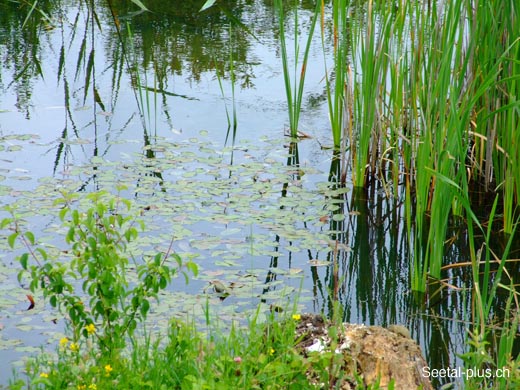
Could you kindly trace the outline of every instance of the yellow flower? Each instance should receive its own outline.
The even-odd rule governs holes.
[[[40,377],[43,378],[47,378],[49,377],[48,373],[42,372],[41,374],[40,372]]]
[[[73,352],[78,352],[79,350],[79,345],[76,343],[71,343],[70,346],[70,350]]]
[[[64,347],[69,341],[67,337],[64,337],[60,339],[59,343],[60,347]]]
[[[96,384],[92,384],[90,385],[89,385],[88,389],[93,390],[97,390],[97,386]]]
[[[84,390],[86,389],[86,385],[78,385],[77,388],[79,390]]]
[[[108,365],[104,365],[106,366],[104,367],[106,375],[109,376],[110,374],[113,370],[113,369],[110,364],[106,364]]]
[[[273,355],[275,351],[272,347],[269,352],[271,356],[272,355]]]
[[[91,335],[95,333],[96,329],[95,325],[91,323],[91,324],[86,325],[85,328],[86,329],[88,334]]]
[[[293,320],[297,321],[301,320],[301,315],[299,314],[293,314],[292,317]]]

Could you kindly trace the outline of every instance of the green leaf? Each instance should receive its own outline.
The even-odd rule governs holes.
[[[198,268],[197,264],[191,261],[188,261],[186,264],[186,268],[196,277],[198,274]]]
[[[26,238],[30,243],[32,245],[34,245],[35,241],[35,238],[33,233],[29,231],[28,231],[24,234]]]
[[[134,319],[133,319],[129,322],[128,327],[128,329],[129,333],[133,333],[136,328],[137,324],[136,320]]]
[[[97,300],[95,305],[94,308],[98,315],[102,315],[105,314],[104,311],[104,309],[101,301],[99,300]]]
[[[68,211],[68,208],[65,207],[61,209],[59,213],[59,217],[61,221],[64,221],[66,215]]]
[[[70,318],[73,323],[77,323],[77,322],[79,318],[78,310],[73,306],[69,308],[69,314]],[[51,299],[52,301],[52,298],[56,298],[56,296],[52,296]]]
[[[66,239],[67,243],[70,243],[74,241],[75,230],[74,227],[71,227],[68,231],[66,237]]]
[[[0,229],[4,229],[4,228],[12,223],[12,219],[10,218],[5,218],[1,221],[0,225]]]
[[[93,251],[96,251],[97,245],[97,241],[92,237],[88,237],[87,242],[88,240],[88,244]]]
[[[133,296],[131,301],[132,307],[135,311],[139,305],[139,296],[135,295],[137,296]]]
[[[161,277],[159,281],[159,285],[160,289],[164,289],[166,288],[168,283],[167,284],[167,279],[165,277]]]
[[[200,12],[201,12],[211,7],[215,4],[216,0],[207,0],[204,4],[199,11]]]
[[[47,252],[44,249],[40,248],[36,248],[36,250],[42,257],[45,262],[48,258]]]
[[[72,213],[72,220],[75,225],[78,225],[79,223],[79,212],[76,210],[75,209]],[[64,210],[66,210],[65,208]]]
[[[138,6],[141,10],[145,11],[149,11],[146,7],[141,1],[137,0],[131,0],[134,4]]]
[[[182,261],[181,257],[178,254],[174,253],[173,252],[172,256],[177,263],[180,268],[182,265]]]
[[[150,304],[148,300],[147,299],[143,299],[141,303],[140,311],[143,318],[146,318],[148,312],[150,308]]]
[[[20,256],[19,261],[21,265],[24,270],[27,270],[27,266],[29,255],[28,253],[25,253]]]
[[[110,313],[109,318],[108,316],[110,322],[116,322],[119,318],[119,312],[114,310],[112,311],[110,311]]]
[[[138,234],[136,229],[135,228],[131,228],[127,230],[126,230],[124,234],[125,238],[127,242],[131,242],[133,239],[137,238]]]
[[[15,242],[18,236],[18,234],[19,233],[15,232],[8,236],[8,245],[9,245],[12,250],[14,247]]]

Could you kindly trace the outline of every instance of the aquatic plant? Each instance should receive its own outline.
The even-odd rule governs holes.
[[[448,223],[450,216],[466,217],[460,196],[467,197],[483,178],[487,190],[501,193],[504,232],[511,233],[515,215],[520,177],[518,170],[519,101],[515,98],[520,75],[517,61],[513,60],[519,51],[520,43],[514,33],[518,14],[516,7],[506,3],[494,8],[476,1],[457,1],[453,2],[434,2],[402,3],[397,7],[381,1],[369,1],[365,4],[351,3],[352,12],[360,12],[360,23],[352,23],[350,30],[351,58],[353,74],[352,90],[353,98],[351,119],[347,116],[345,133],[351,133],[349,145],[353,185],[366,188],[377,180],[382,182],[387,192],[398,193],[398,182],[405,183],[409,235],[414,247],[412,289],[425,291],[427,275],[439,279]],[[461,195],[454,194],[446,181],[437,180],[440,175],[451,178],[461,191]],[[329,94],[329,105],[337,106],[336,98]],[[491,42],[501,42],[499,49]],[[496,20],[505,20],[504,24],[497,24]],[[338,137],[334,135],[336,147]]]
[[[237,119],[236,94],[236,78],[234,66],[234,59],[233,52],[234,48],[233,43],[233,28],[231,23],[229,26],[229,58],[228,71],[231,88],[231,99],[232,103],[231,116],[226,102],[225,105],[225,109],[228,126],[228,130],[226,134],[225,145],[228,141],[231,132],[231,144],[234,145],[237,133],[238,120]],[[223,99],[226,99],[223,83],[223,78],[226,70],[224,66],[223,69],[216,68],[216,74],[219,86]]]
[[[309,53],[318,16],[320,12],[321,3],[317,0],[315,10],[311,17],[311,20],[306,38],[305,45],[301,61],[301,66],[299,65],[300,55],[300,44],[299,42],[301,35],[299,31],[301,27],[299,22],[298,7],[294,4],[293,20],[294,28],[293,32],[294,38],[294,44],[292,53],[294,56],[294,66],[291,73],[290,66],[290,60],[287,46],[285,25],[286,14],[282,0],[274,0],[274,6],[277,13],[279,24],[279,34],[285,91],[288,109],[290,133],[292,138],[298,137],[298,127],[301,110]]]

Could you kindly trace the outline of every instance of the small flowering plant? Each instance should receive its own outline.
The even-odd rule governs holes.
[[[76,200],[73,195],[66,194],[55,203],[60,208],[59,216],[66,231],[65,241],[71,247],[61,252],[72,254],[72,258],[62,262],[52,257],[41,247],[36,246],[34,234],[29,231],[24,232],[14,210],[9,210],[12,216],[1,221],[0,228],[10,226],[13,232],[8,238],[8,244],[13,247],[18,237],[29,251],[18,257],[23,270],[18,275],[20,282],[24,277],[29,276],[31,292],[40,288],[52,306],[67,314],[74,341],[67,346],[73,352],[79,352],[78,339],[95,335],[102,352],[111,353],[124,347],[127,334],[132,334],[138,322],[145,319],[150,308],[150,299],[157,299],[158,292],[166,288],[173,276],[182,271],[187,281],[187,272],[197,274],[197,266],[191,261],[183,262],[179,256],[171,251],[172,241],[168,250],[136,264],[138,282],[130,286],[127,280],[128,267],[131,256],[127,251],[128,244],[138,239],[138,227],[144,230],[144,223],[132,214],[131,202],[118,196],[112,196],[104,191],[86,195],[87,208],[71,207]],[[74,280],[81,282],[81,291],[77,291],[77,284]],[[60,346],[65,347],[69,342],[62,339]]]
[[[109,364],[108,364],[104,366],[105,375],[107,376],[111,376],[110,375],[113,370],[112,366]]]
[[[85,326],[85,330],[86,330],[88,335],[92,335],[96,332],[96,328],[94,324],[93,325],[92,323]]]

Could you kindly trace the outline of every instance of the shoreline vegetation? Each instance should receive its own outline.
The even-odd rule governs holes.
[[[520,309],[517,276],[519,260],[510,256],[517,234],[520,187],[520,111],[519,92],[520,70],[520,5],[513,1],[454,0],[450,1],[315,1],[308,36],[299,24],[297,2],[274,0],[278,27],[290,127],[291,149],[296,157],[308,55],[316,33],[320,35],[326,71],[324,79],[332,139],[331,185],[340,187],[351,181],[361,194],[378,185],[390,199],[400,199],[404,204],[409,256],[409,289],[427,299],[436,294],[439,285],[455,294],[470,292],[472,312],[460,314],[468,321],[466,353],[460,356],[466,368],[487,374],[488,370],[508,369],[512,376],[464,376],[464,389],[514,389],[520,385],[520,361],[517,342]],[[209,306],[205,310],[207,333],[202,335],[191,320],[172,320],[167,337],[156,341],[146,329],[145,320],[160,291],[170,285],[174,276],[182,273],[187,280],[198,272],[195,263],[169,250],[135,263],[135,280],[125,279],[130,263],[125,250],[144,227],[131,212],[131,202],[123,197],[110,197],[105,193],[94,193],[84,197],[92,204],[81,212],[74,208],[72,198],[63,197],[60,217],[73,258],[70,264],[61,263],[38,244],[34,233],[27,231],[13,209],[0,227],[12,231],[7,240],[12,249],[18,241],[28,250],[18,258],[22,270],[18,279],[29,278],[32,292],[41,291],[48,302],[63,313],[67,322],[67,335],[58,343],[55,354],[44,353],[28,361],[23,379],[14,373],[9,389],[62,389],[147,388],[158,389],[299,388],[334,388],[340,379],[334,354],[321,354],[305,360],[295,348],[294,329],[298,315],[294,306],[282,322],[273,312],[266,322],[251,318],[245,330],[233,326],[225,336],[214,329]],[[464,263],[445,263],[445,252],[451,241],[447,230],[452,223],[462,225],[470,256]],[[136,93],[140,98],[143,124],[152,122],[151,105],[136,76]],[[459,288],[446,277],[446,271],[462,267],[468,270],[468,277]],[[286,15],[293,15],[295,46],[286,40]],[[47,21],[49,16],[34,2],[23,25],[36,14]],[[312,369],[325,387],[314,387],[305,373]],[[207,0],[199,10],[206,13],[219,6],[219,0]],[[88,59],[84,94],[88,94],[92,65]],[[506,238],[500,252],[494,250],[498,236]],[[147,3],[131,0],[144,13]],[[332,67],[325,58],[325,52],[332,52]],[[286,50],[293,48],[294,65]],[[498,295],[505,304],[496,308]],[[237,123],[233,101],[234,133]],[[363,389],[361,378],[352,379]],[[235,56],[230,53],[231,73]],[[299,38],[305,43],[300,54]],[[337,284],[330,293],[334,298]],[[94,26],[97,14],[92,12]]]

